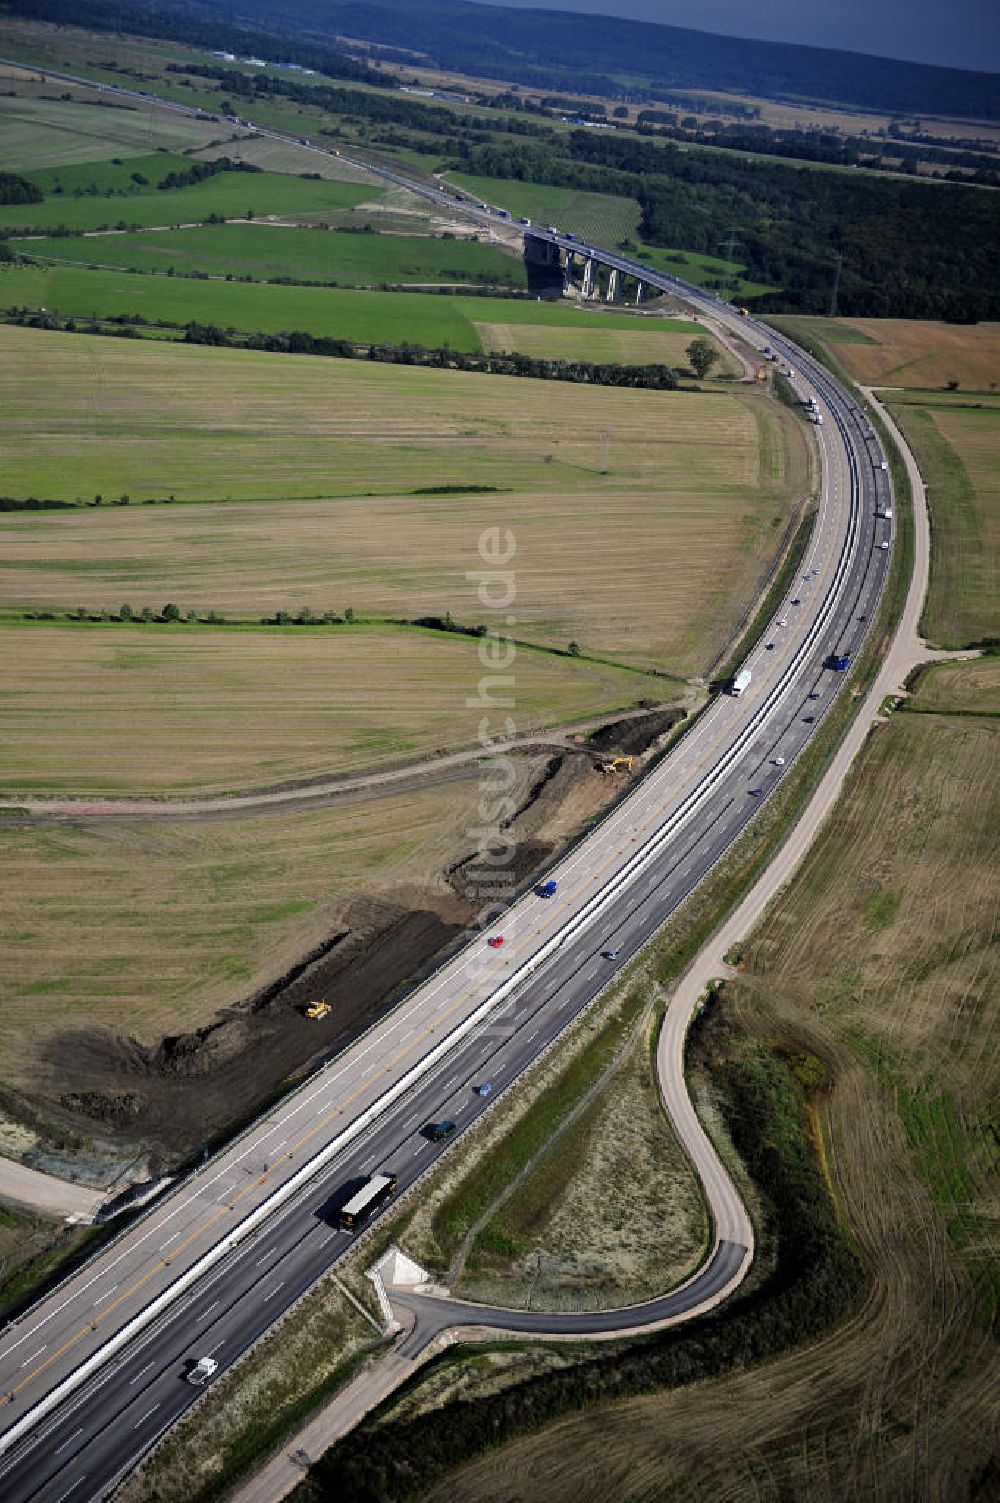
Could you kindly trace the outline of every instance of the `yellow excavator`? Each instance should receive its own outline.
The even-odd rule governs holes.
[[[617,756],[602,764],[602,771],[606,774],[611,775],[621,772],[632,773],[634,758],[631,756]]]
[[[306,1010],[306,1016],[311,1019],[320,1020],[325,1018],[332,1010],[331,1005],[323,1001],[315,1001],[308,1006]]]

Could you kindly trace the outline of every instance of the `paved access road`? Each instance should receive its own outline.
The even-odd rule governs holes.
[[[465,1128],[490,1103],[471,1089],[488,1078],[500,1092],[548,1045],[647,941],[733,843],[813,733],[844,677],[823,666],[830,652],[858,648],[884,580],[892,525],[875,514],[891,497],[880,453],[866,421],[820,366],[723,305],[690,288],[689,299],[751,342],[779,347],[795,367],[801,396],[815,395],[826,422],[818,431],[824,485],[813,537],[803,571],[750,662],[753,684],[741,698],[719,697],[665,760],[551,873],[560,883],[554,899],[528,895],[502,918],[503,949],[475,940],[369,1033],[149,1212],[100,1256],[17,1322],[0,1340],[0,1392],[9,1395],[0,1417],[0,1487],[6,1500],[99,1498],[198,1396],[182,1379],[191,1360],[208,1352],[228,1365],[346,1250],[350,1239],[336,1231],[331,1201],[356,1177],[386,1166],[398,1174],[401,1192],[416,1181],[440,1151],[421,1132],[429,1120],[447,1115]],[[694,1153],[715,1216],[715,1245],[706,1269],[664,1301],[671,1315],[698,1310],[737,1280],[746,1261],[745,1214],[710,1148]],[[683,285],[641,269],[645,281],[677,290]],[[635,1313],[617,1312],[620,1330],[637,1324]]]

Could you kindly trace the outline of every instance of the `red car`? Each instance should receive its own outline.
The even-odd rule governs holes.
[[[504,943],[504,936],[499,935],[489,938],[488,943],[491,948],[498,949],[502,947]]]

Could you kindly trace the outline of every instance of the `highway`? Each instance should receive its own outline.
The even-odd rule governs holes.
[[[596,256],[655,287],[678,293],[758,350],[769,343],[795,372],[792,382],[802,400],[814,395],[825,422],[815,430],[822,460],[822,490],[810,547],[799,576],[749,661],[752,683],[743,697],[719,696],[660,764],[549,874],[559,882],[554,898],[526,895],[496,923],[506,943],[494,951],[479,934],[381,1022],[162,1200],[92,1261],[5,1331],[0,1342],[0,1489],[5,1500],[88,1500],[105,1494],[199,1396],[183,1377],[194,1358],[211,1353],[226,1368],[348,1250],[352,1240],[335,1229],[334,1205],[351,1181],[382,1167],[397,1173],[401,1193],[417,1182],[443,1151],[422,1132],[429,1121],[448,1115],[465,1131],[639,951],[722,857],[783,778],[815,731],[847,677],[825,666],[832,652],[857,651],[874,614],[891,555],[892,522],[878,514],[892,504],[889,479],[875,435],[851,398],[808,356],[719,300],[627,259],[554,233],[563,249]],[[529,1327],[524,1312],[474,1312],[477,1320],[520,1330],[627,1330],[652,1319],[694,1312],[741,1277],[748,1259],[746,1214],[717,1160],[695,1157],[713,1211],[714,1243],[708,1262],[688,1285],[637,1311],[540,1317]],[[418,1314],[421,1341],[440,1315],[441,1307]],[[429,197],[439,191],[386,174]],[[472,1090],[487,1079],[495,1088],[489,1099]]]

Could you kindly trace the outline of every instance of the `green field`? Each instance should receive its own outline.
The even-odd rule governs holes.
[[[223,218],[308,216],[315,219],[351,208],[373,196],[370,187],[335,181],[305,179],[264,171],[257,173],[223,173],[184,188],[141,191],[126,197],[54,196],[39,204],[11,205],[0,207],[0,227],[48,230],[62,226],[79,231],[92,231],[119,225],[157,226],[196,223],[215,213]]]
[[[127,314],[151,323],[161,320],[181,326],[193,320],[249,332],[277,333],[296,330],[358,342],[411,342],[434,347],[447,344],[457,351],[479,351],[480,343],[471,322],[452,298],[428,294],[357,292],[240,283],[224,284],[69,267],[42,269],[0,266],[0,305],[41,307],[79,319]]]
[[[997,604],[1000,587],[1000,399],[895,394],[888,394],[891,411],[915,455],[927,487],[932,524],[931,579],[921,625],[927,638],[943,647],[963,647],[987,637],[1000,636],[1000,611]]]
[[[125,193],[132,197],[157,189],[160,182],[173,172],[182,172],[191,168],[192,159],[178,153],[158,151],[137,155],[130,154],[104,161],[78,162],[26,171],[21,174],[40,189],[47,197],[108,196]],[[135,181],[135,174],[147,180],[144,185]],[[218,146],[215,150],[217,157],[225,153]]]
[[[640,331],[655,333],[687,333],[692,326],[684,321],[597,312],[555,303],[414,293],[384,293],[303,287],[208,282],[67,266],[44,268],[0,265],[0,307],[41,308],[76,319],[136,316],[149,323],[161,321],[182,326],[193,320],[248,332],[278,333],[296,330],[363,343],[414,343],[472,353],[482,349],[476,324],[531,325],[558,329]],[[85,242],[88,247],[107,245],[105,238]],[[274,235],[296,232],[273,230]]]
[[[525,281],[524,261],[478,241],[437,239],[423,236],[348,233],[318,229],[294,229],[263,224],[209,225],[187,230],[121,234],[81,239],[49,239],[27,242],[20,247],[26,254],[46,260],[149,271],[202,272],[212,276],[252,277],[256,280],[273,280],[280,277],[353,286],[392,282],[501,282],[522,285]]]

